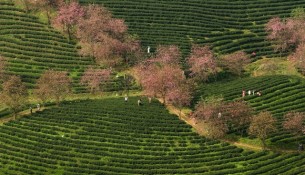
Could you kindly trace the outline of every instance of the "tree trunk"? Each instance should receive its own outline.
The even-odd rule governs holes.
[[[27,14],[29,11],[29,9],[27,0],[23,0],[26,12]]]
[[[70,43],[71,40],[71,28],[68,24],[67,27],[68,39]]]
[[[47,20],[48,25],[50,25],[51,24],[50,19],[50,14],[49,10],[46,10]]]
[[[60,97],[58,97],[60,96],[56,97],[56,105],[59,106],[60,102]]]
[[[165,107],[166,103],[166,98],[164,94],[162,98],[163,100],[163,104]]]

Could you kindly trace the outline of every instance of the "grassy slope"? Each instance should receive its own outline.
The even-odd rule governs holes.
[[[142,107],[136,105],[137,98],[132,97],[126,104],[122,98],[113,98],[101,100],[89,100],[65,104],[58,108],[49,109],[0,126],[0,174],[65,174],[69,175],[88,174],[216,174],[295,174],[304,172],[305,154],[281,154],[269,152],[259,152],[247,151],[228,144],[200,137],[187,125],[174,116],[169,114],[156,100],[150,106],[145,99]]]
[[[288,17],[292,9],[305,6],[305,0],[293,0],[289,1],[283,0],[243,0],[245,1],[235,0],[226,1],[222,0],[190,0],[186,1],[182,0],[123,0],[80,0],[80,2],[85,4],[92,3],[99,3],[111,9],[111,10],[116,17],[125,19],[131,32],[140,36],[144,47],[150,46],[154,49],[159,44],[178,44],[186,55],[189,51],[190,44],[195,43],[203,44],[210,43],[215,52],[222,54],[229,53],[239,50],[244,50],[249,53],[257,52],[257,57],[266,56],[271,57],[278,56],[273,51],[269,42],[265,41],[264,25],[270,18],[275,16]]]

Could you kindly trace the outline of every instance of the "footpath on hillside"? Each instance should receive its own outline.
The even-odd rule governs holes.
[[[181,120],[185,121],[188,125],[192,126],[199,135],[203,136],[206,134],[205,133],[202,127],[196,123],[196,121],[189,117],[182,111],[171,105],[167,105],[166,107],[170,113],[177,115]],[[256,151],[262,151],[264,147],[255,145],[239,142],[223,139],[222,141],[229,143],[241,148]],[[10,121],[27,116],[31,114],[30,109],[28,109],[18,113],[16,118],[11,114],[5,117],[1,118],[0,119],[0,125],[1,125]],[[299,152],[295,150],[277,149],[276,150],[267,148],[266,150],[279,152],[288,153],[296,153]],[[35,113],[47,109],[51,108],[56,107],[56,105],[52,105],[54,106],[42,107],[38,110],[37,108],[33,108],[31,113]],[[160,103],[161,102],[163,101],[159,99]],[[102,97],[105,98],[110,98],[108,97]],[[101,98],[96,98],[99,99]]]
[[[171,105],[168,105],[166,106],[170,113],[177,115],[180,119],[184,121],[195,129],[195,130],[199,135],[204,136],[204,132],[205,133],[201,127],[195,121],[189,117],[183,112]],[[264,150],[262,146],[253,145],[245,143],[232,141],[225,139],[223,139],[221,140],[236,146],[244,149],[256,151],[260,151]],[[294,150],[276,149],[275,151],[274,149],[266,148],[265,150],[280,152],[287,153],[296,153],[299,151]]]

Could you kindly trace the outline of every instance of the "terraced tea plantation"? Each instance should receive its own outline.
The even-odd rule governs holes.
[[[133,97],[126,103],[122,98],[116,98],[100,100],[90,100],[67,103],[59,107],[46,110],[0,126],[0,174],[9,174],[13,175],[20,174],[63,174],[67,175],[90,174],[203,174],[287,174],[302,174],[305,170],[305,154],[281,154],[269,152],[259,152],[247,151],[225,143],[200,137],[187,125],[175,116],[168,113],[161,104],[155,101],[150,105],[145,99],[143,107],[135,105],[137,98]]]
[[[39,21],[37,17],[26,13],[25,11],[19,8],[15,7],[13,3],[8,1],[6,2],[0,2],[0,54],[6,58],[8,63],[6,71],[10,74],[19,75],[26,84],[28,88],[34,88],[36,81],[45,70],[51,69],[64,71],[68,71],[73,81],[73,88],[74,92],[79,93],[86,92],[85,88],[79,84],[80,77],[87,66],[95,64],[91,58],[79,56],[75,42],[70,41],[60,33],[51,27]],[[113,91],[122,90],[121,84],[123,80],[124,76],[116,77],[116,73],[114,73],[111,80],[107,82],[104,88],[105,91]]]
[[[214,95],[222,95],[227,100],[232,100],[236,99],[241,98],[242,94],[242,89],[249,90],[261,91],[263,96],[251,95],[244,98],[257,111],[269,111],[273,113],[276,118],[277,116],[279,123],[279,131],[271,137],[270,141],[275,144],[281,145],[282,144],[304,142],[305,140],[305,136],[301,136],[295,137],[283,130],[281,126],[282,118],[283,114],[290,111],[305,111],[305,80],[298,77],[292,76],[278,75],[276,76],[266,76],[254,78],[254,77],[247,78],[233,81],[225,83],[217,83],[205,86],[204,85],[198,93],[199,95],[200,93],[202,97]]]
[[[75,43],[71,43],[61,34],[45,24],[40,22],[37,17],[32,16],[28,14],[23,10],[14,6],[14,4],[7,2],[0,2],[0,54],[8,59],[8,67],[7,72],[11,74],[20,75],[26,83],[28,87],[33,88],[36,81],[40,76],[42,72],[48,69],[63,70],[69,71],[74,80],[77,82],[81,73],[86,66],[92,64],[92,60],[84,57],[80,57],[77,52]]]
[[[289,17],[292,9],[305,6],[305,0],[292,0],[288,1],[284,0],[232,0],[228,1],[220,0],[190,0],[186,1],[182,0],[123,0],[80,0],[80,2],[85,4],[90,3],[100,3],[111,9],[115,16],[121,18],[125,19],[129,26],[131,32],[140,36],[144,46],[155,46],[159,44],[178,44],[186,55],[189,51],[190,43],[197,43],[204,44],[209,43],[217,53],[229,53],[240,50],[244,50],[249,53],[256,52],[258,57],[263,56],[273,57],[279,55],[273,52],[273,50],[269,42],[265,41],[266,34],[264,30],[264,24],[272,17],[276,16],[285,17]]]

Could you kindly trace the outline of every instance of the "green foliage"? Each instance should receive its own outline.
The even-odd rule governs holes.
[[[150,104],[144,99],[144,105],[140,107],[136,105],[137,97],[131,97],[127,103],[121,98],[112,98],[101,100],[90,100],[67,102],[60,107],[46,110],[0,126],[0,174],[7,174],[85,174],[202,174],[264,174],[270,171],[283,173],[290,172],[299,172],[305,161],[304,154],[280,154],[269,152],[260,152],[246,151],[226,143],[201,137],[194,133],[191,128],[174,116],[169,114],[161,104],[155,101]],[[282,166],[290,164],[295,166]]]
[[[289,144],[289,148],[295,149],[298,142],[305,142],[305,136],[298,136],[298,137],[288,133],[282,127],[281,122],[283,121],[282,116],[286,113],[290,111],[305,111],[305,93],[302,91],[305,87],[305,83],[304,79],[296,76],[280,75],[272,75],[274,76],[269,76],[251,77],[228,81],[229,82],[223,82],[211,83],[207,85],[204,85],[198,90],[195,101],[200,100],[199,96],[206,97],[218,95],[222,95],[225,101],[230,101],[240,99],[242,99],[242,89],[249,90],[255,90],[255,92],[261,91],[262,96],[254,95],[250,94],[250,97],[247,93],[244,99],[250,106],[254,108],[256,112],[265,111],[270,111],[278,120],[277,127],[279,131],[271,135],[267,142],[269,141],[272,145],[281,147],[281,146]]]
[[[154,50],[158,44],[178,44],[182,51],[184,56],[188,55],[192,44],[210,44],[217,54],[223,54],[232,53],[236,51],[243,50],[250,54],[254,51],[257,53],[255,59],[265,56],[272,57],[279,56],[279,53],[274,53],[273,49],[270,43],[264,40],[266,35],[264,28],[264,24],[272,17],[277,15],[283,17],[288,17],[292,9],[304,6],[304,2],[295,0],[290,1],[282,0],[275,1],[267,0],[245,0],[247,1],[233,0],[229,1],[217,0],[212,1],[208,0],[190,0],[186,1],[182,0],[173,1],[163,0],[150,1],[136,0],[80,0],[80,3],[85,4],[93,3],[98,4],[102,4],[113,12],[114,16],[125,19],[131,33],[138,34],[145,49],[149,46]]]
[[[295,18],[299,18],[304,19],[305,17],[305,11],[303,7],[300,7],[293,9],[291,13],[291,17]]]

